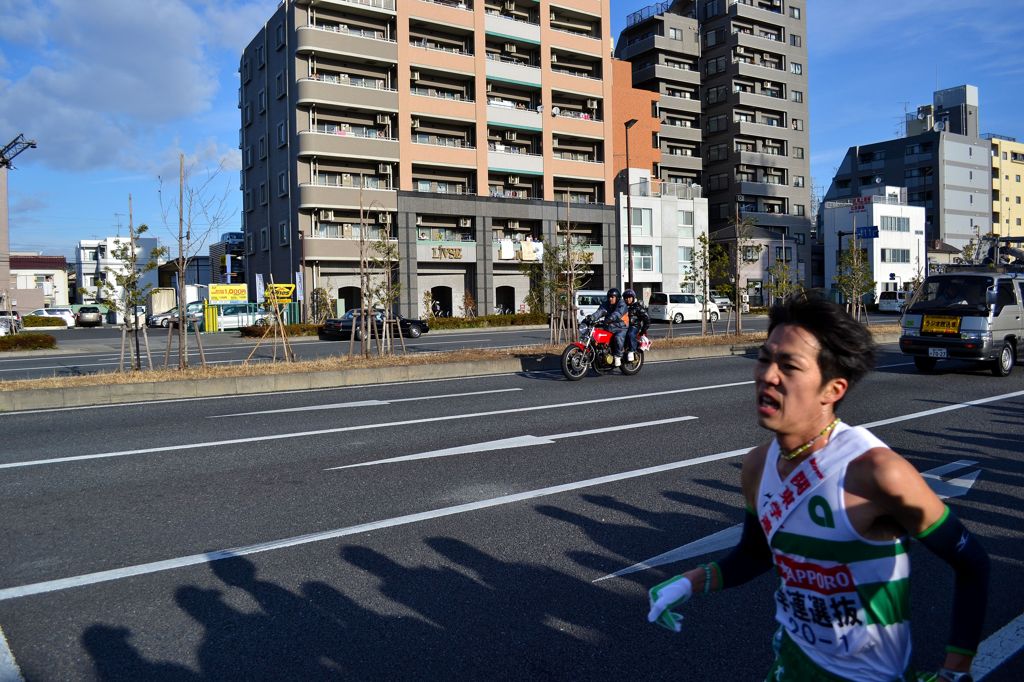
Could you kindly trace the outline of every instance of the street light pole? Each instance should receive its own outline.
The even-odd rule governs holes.
[[[632,232],[631,196],[630,177],[630,157],[629,130],[639,121],[636,119],[630,119],[624,122],[625,130],[625,137],[626,167],[625,171],[626,189],[626,204],[627,214],[626,219],[627,241],[628,281],[627,289],[633,289],[633,277],[634,273],[633,266]]]

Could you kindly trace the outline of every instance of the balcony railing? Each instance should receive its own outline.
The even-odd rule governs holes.
[[[348,4],[360,5],[364,6],[393,11],[395,11],[396,5],[396,0],[341,0]]]
[[[489,53],[486,56],[487,60],[511,64],[515,66],[524,66],[534,68],[540,68],[540,66],[535,59],[518,59],[499,54]]]
[[[424,40],[422,40],[409,42],[411,46],[429,50],[445,52],[450,54],[471,55],[472,53],[464,49],[446,46]]]
[[[485,14],[498,17],[508,20],[533,26],[539,26],[539,21],[532,21],[524,20],[514,16],[504,14],[500,11],[491,9],[485,9]]]
[[[702,198],[702,189],[701,185],[689,183],[679,183],[662,181],[657,179],[653,179],[649,182],[632,183],[629,188],[631,196],[652,197],[675,197],[681,199],[689,199]]]
[[[464,140],[460,138],[437,138],[424,140],[420,139],[413,139],[413,143],[433,146],[450,147],[474,150],[476,148],[469,144]]]
[[[471,0],[424,0],[422,1],[440,5],[447,7],[464,10],[472,12],[473,10]]]
[[[396,138],[387,136],[386,131],[362,126],[348,126],[337,124],[316,124],[309,132],[321,134],[372,139],[389,140],[395,140]]]
[[[560,109],[556,116],[560,117],[601,122],[602,120],[595,115],[585,112],[564,109]]]
[[[465,102],[473,102],[474,100],[468,96],[461,93],[447,91],[434,88],[411,87],[410,93],[416,95],[444,99]]]
[[[488,143],[488,150],[501,153],[538,157],[543,155],[538,154],[528,151],[526,151],[519,147],[509,146],[497,143]]]
[[[360,188],[359,175],[354,175],[351,179],[317,175],[313,177],[309,183],[303,183],[314,186],[344,188]],[[394,190],[395,188],[386,182],[370,176],[362,176],[362,189],[387,190]]]
[[[352,29],[346,25],[324,24],[311,24],[306,27],[322,31],[338,33],[358,37],[387,42],[398,42],[393,38],[387,37],[384,31],[378,31],[363,29]]]
[[[299,80],[309,80],[331,84],[395,92],[396,89],[388,86],[386,80],[356,76],[350,76],[347,74],[334,74],[317,73],[301,78]]]

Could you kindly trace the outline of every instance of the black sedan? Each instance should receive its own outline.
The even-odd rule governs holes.
[[[343,339],[348,340],[353,334],[353,328],[356,340],[361,340],[360,309],[350,309],[342,317],[327,319],[318,331],[318,335],[321,340]],[[396,314],[391,318],[398,321],[402,336],[409,338],[417,338],[429,331],[428,323],[424,320],[407,318]],[[372,316],[378,333],[382,332],[384,315],[382,311],[376,310]]]

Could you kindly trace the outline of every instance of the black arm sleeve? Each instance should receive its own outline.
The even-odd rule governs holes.
[[[745,514],[741,539],[738,545],[723,559],[717,563],[722,589],[736,586],[746,583],[771,569],[773,565],[772,554],[763,531],[755,514],[748,509]]]
[[[974,654],[979,644],[987,603],[989,575],[990,569],[989,558],[983,547],[952,513],[947,508],[944,517],[916,537],[922,544],[953,567],[955,578],[951,631],[949,639],[949,648],[958,652]]]

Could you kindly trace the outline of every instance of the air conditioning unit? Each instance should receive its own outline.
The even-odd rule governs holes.
[[[512,43],[506,43],[504,47],[506,52],[514,54],[517,50],[516,45]]]
[[[353,179],[353,178],[352,174],[348,173],[343,173],[342,176],[342,184],[351,184]]]
[[[519,176],[510,175],[507,179],[507,183],[511,185],[515,185],[519,184],[520,179]]]
[[[762,86],[764,88],[768,88],[772,87],[772,82],[770,81],[763,81]]]
[[[319,210],[319,217],[320,221],[333,222],[334,220],[334,210]]]
[[[421,72],[418,70],[412,70],[411,73],[411,79],[415,80],[419,80],[421,77]]]
[[[550,15],[550,19],[551,21],[555,21],[557,20],[557,16],[555,12],[551,10]]]
[[[493,90],[493,83],[488,82],[486,85],[486,91],[488,92],[492,92]]]
[[[381,212],[383,213],[378,213],[377,218],[377,222],[383,224],[391,224],[392,220],[391,214],[386,212]]]
[[[508,220],[507,227],[511,229],[518,229],[519,227],[519,221],[517,220]]]
[[[459,227],[464,227],[464,228],[472,226],[472,219],[467,217],[463,217],[465,218],[460,218],[458,223]]]
[[[418,215],[415,222],[417,226],[422,225],[423,223],[423,217]]]
[[[517,131],[509,130],[505,132],[505,139],[510,141],[517,140]]]
[[[390,123],[390,118],[388,114],[378,114],[376,118],[376,122],[382,125],[386,125]]]
[[[412,121],[412,129],[416,129],[421,127],[421,123],[419,118],[413,118]]]
[[[383,174],[390,174],[392,170],[391,165],[387,163],[380,163],[378,166],[378,173]]]
[[[594,99],[588,99],[587,102],[587,107],[591,109],[596,109],[598,105],[598,100]]]

